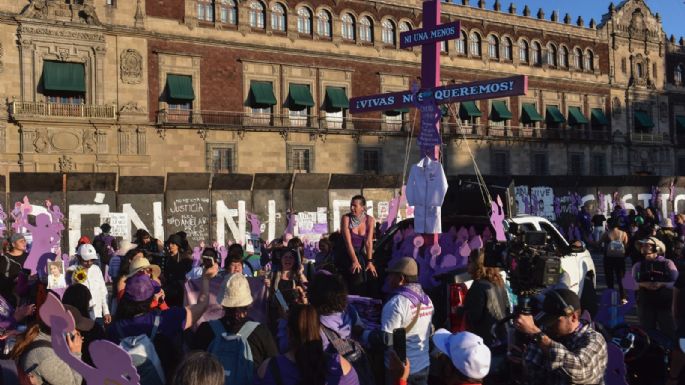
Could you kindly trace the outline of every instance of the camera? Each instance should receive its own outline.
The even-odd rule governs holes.
[[[509,228],[509,240],[505,242],[488,242],[485,246],[485,257],[484,266],[489,267],[495,267],[506,270],[512,291],[519,299],[516,313],[531,314],[530,302],[531,298],[545,289],[557,283],[561,275],[561,258],[553,246],[547,243],[547,233],[543,231],[528,231],[520,229],[514,225]]]

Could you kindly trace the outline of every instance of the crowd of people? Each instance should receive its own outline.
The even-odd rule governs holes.
[[[240,244],[231,245],[224,260],[215,248],[205,247],[196,261],[184,233],[173,234],[165,241],[153,238],[146,230],[138,230],[133,240],[118,240],[110,236],[107,224],[93,241],[83,237],[65,272],[67,287],[61,291],[49,289],[48,273],[34,277],[21,267],[27,255],[27,241],[21,233],[12,234],[0,262],[0,322],[4,355],[3,378],[13,373],[20,383],[63,385],[82,383],[81,375],[62,361],[51,347],[52,338],[65,338],[71,354],[92,365],[91,343],[105,338],[130,353],[142,384],[208,385],[219,384],[262,384],[285,385],[308,384],[511,384],[514,378],[525,384],[602,384],[607,366],[607,341],[581,315],[583,310],[577,294],[561,287],[545,293],[539,315],[513,314],[511,294],[499,268],[485,266],[485,249],[472,250],[467,267],[473,281],[460,310],[465,330],[451,332],[433,319],[435,307],[449,306],[432,298],[419,283],[419,265],[412,255],[393,259],[385,266],[377,265],[372,248],[377,229],[374,218],[366,213],[364,196],[355,196],[341,222],[341,231],[321,240],[315,261],[305,261],[303,242],[296,237],[281,238],[257,250],[260,257],[247,255]],[[589,246],[604,251],[608,287],[617,281],[622,298],[627,298],[621,283],[628,257],[634,262],[632,273],[639,285],[638,304],[641,324],[675,337],[685,313],[679,289],[685,286],[685,280],[678,278],[684,236],[685,220],[678,219],[679,227],[657,226],[657,215],[651,208],[630,213],[617,208],[608,220],[593,217],[585,239]],[[76,331],[55,337],[36,313],[51,290],[57,293],[75,321]]]

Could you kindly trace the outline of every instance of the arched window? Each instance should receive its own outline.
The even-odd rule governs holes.
[[[472,56],[479,57],[481,56],[481,38],[479,34],[475,32],[472,32],[470,36],[470,52]]]
[[[593,51],[587,50],[584,58],[585,62],[584,68],[590,71],[594,71],[594,56],[592,52]]]
[[[360,41],[369,43],[373,42],[373,23],[370,18],[367,16],[361,18],[360,20],[359,33]]]
[[[285,32],[287,23],[286,22],[286,11],[284,6],[279,3],[275,3],[271,9],[271,26],[272,30],[277,31]]]
[[[551,44],[548,45],[547,58],[547,64],[550,66],[557,67],[558,64],[557,59],[557,49],[555,45]]]
[[[582,55],[582,51],[578,48],[577,48],[572,52],[574,52],[573,57],[573,64],[574,68],[581,70],[583,69]]]
[[[529,61],[529,46],[527,41],[522,39],[519,43],[519,58],[520,62],[524,63],[528,63]]]
[[[332,37],[331,16],[329,12],[325,10],[320,10],[318,14],[318,26],[317,28],[319,36],[330,38]]]
[[[494,35],[489,35],[488,38],[488,47],[489,57],[492,59],[498,59],[499,57],[499,42],[498,38]]]
[[[412,26],[407,22],[401,22],[399,25],[399,33],[411,31],[412,30]]]
[[[356,32],[355,19],[351,14],[347,13],[341,17],[342,25],[342,35],[343,39],[352,40],[356,40]]]
[[[220,0],[220,19],[222,23],[226,24],[237,25],[237,9],[236,5],[235,0]]]
[[[456,40],[456,53],[462,55],[466,55],[466,43],[467,39],[465,31],[461,31],[460,37]]]
[[[568,60],[568,50],[567,48],[562,46],[560,50],[560,66],[564,68],[568,68],[569,63]]]
[[[258,1],[254,1],[250,4],[249,15],[249,23],[250,27],[254,28],[258,28],[262,29],[265,28],[265,9],[262,3]]]
[[[197,16],[198,20],[203,21],[214,22],[214,0],[197,0]]]
[[[507,37],[506,37],[502,39],[502,53],[503,59],[508,60],[512,60],[513,55],[512,48],[512,44],[511,40]]]
[[[533,64],[536,65],[542,65],[541,47],[539,43],[537,42],[533,42],[532,47],[532,56]]]
[[[391,45],[395,45],[395,25],[393,21],[387,19],[382,22],[382,39],[383,43]]]
[[[679,64],[675,67],[674,74],[674,83],[677,85],[682,85],[683,83],[683,73],[684,71],[683,64]]]
[[[297,29],[300,34],[304,34],[311,35],[312,31],[312,14],[310,10],[306,7],[302,7],[298,9]]]
[[[443,53],[448,53],[448,46],[447,41],[441,41],[440,44],[440,52]]]
[[[637,78],[643,78],[644,74],[644,68],[642,63],[637,63],[636,66],[636,74]]]

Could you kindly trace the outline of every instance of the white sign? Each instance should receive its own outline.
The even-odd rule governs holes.
[[[129,218],[128,214],[124,213],[109,213],[109,223],[111,227],[110,235],[117,237],[121,237],[124,239],[131,239],[130,230],[130,225]]]

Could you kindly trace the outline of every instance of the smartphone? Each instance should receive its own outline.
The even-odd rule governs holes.
[[[401,362],[404,363],[406,362],[406,330],[403,328],[397,328],[393,330],[393,349],[398,356]]]

